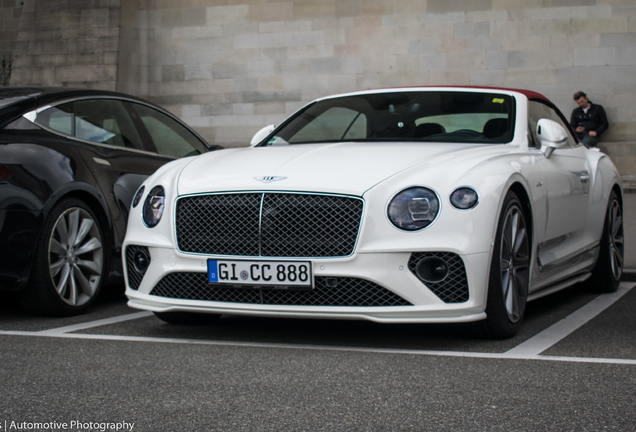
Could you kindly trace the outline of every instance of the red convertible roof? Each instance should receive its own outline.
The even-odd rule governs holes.
[[[529,99],[538,99],[543,100],[547,102],[552,103],[548,98],[541,94],[530,90],[522,89],[511,88],[501,87],[477,86],[465,86],[457,85],[453,86],[447,85],[439,86],[431,85],[429,86],[416,86],[412,88],[416,88],[418,87],[425,88],[455,88],[474,89],[499,90],[507,91],[511,91],[523,94]]]
[[[548,102],[552,102],[548,98],[541,94],[540,93],[524,89],[507,88],[499,87],[484,87],[468,86],[464,88],[486,89],[512,91],[520,93],[525,95],[529,99],[540,99]]]

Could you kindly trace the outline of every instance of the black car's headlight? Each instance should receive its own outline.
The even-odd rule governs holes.
[[[477,205],[478,201],[478,195],[476,191],[471,188],[467,187],[462,187],[457,189],[451,194],[450,199],[451,204],[455,207],[461,210],[467,210],[472,208]]]
[[[418,230],[424,228],[434,221],[439,211],[439,201],[436,195],[432,190],[421,187],[413,187],[404,190],[396,195],[389,204],[387,213],[390,220],[396,227],[406,230]]]
[[[165,203],[165,192],[163,186],[155,186],[149,193],[144,203],[143,210],[143,220],[150,229],[158,224],[163,214]]]

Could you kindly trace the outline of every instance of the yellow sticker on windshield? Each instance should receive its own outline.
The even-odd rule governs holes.
[[[492,101],[492,103],[504,103],[504,99],[502,98],[494,98]]]

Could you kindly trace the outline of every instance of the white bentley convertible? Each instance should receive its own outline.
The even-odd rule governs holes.
[[[563,115],[542,94],[521,90],[482,88],[429,87],[374,90],[327,97],[311,102],[277,127],[265,128],[257,134],[250,148],[224,150],[172,162],[161,168],[143,184],[135,197],[123,250],[129,306],[154,312],[160,319],[172,323],[197,323],[215,319],[224,314],[341,319],[364,319],[385,323],[482,322],[476,325],[487,337],[511,337],[520,327],[528,301],[581,282],[605,293],[616,289],[621,276],[624,249],[621,180],[608,156],[579,145]]]

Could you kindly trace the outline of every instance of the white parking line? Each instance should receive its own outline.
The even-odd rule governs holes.
[[[72,325],[36,332],[37,335],[46,336],[51,336],[62,335],[91,328],[137,319],[153,315],[152,312],[146,311],[140,312],[113,317]]]
[[[625,282],[621,284],[616,292],[607,294],[600,295],[593,300],[570,315],[505,353],[508,357],[516,357],[525,358],[535,356],[546,350],[582,326],[602,312],[614,303],[633,288],[634,284]]]
[[[24,331],[0,331],[0,335],[31,336],[73,339],[163,343],[217,346],[226,346],[279,349],[295,349],[327,351],[438,356],[470,358],[551,361],[585,363],[636,365],[636,359],[596,358],[539,355],[552,346],[582,326],[614,303],[635,286],[633,283],[623,283],[615,293],[600,295],[589,303],[540,333],[507,352],[497,353],[444,351],[338,346],[255,342],[228,341],[134,336],[71,333],[77,331],[146,317],[153,314],[145,311],[129,314],[36,332]]]
[[[519,356],[510,356],[504,353],[465,352],[379,348],[298,344],[267,343],[255,342],[225,341],[175,338],[165,338],[116,335],[47,333],[39,332],[13,331],[0,331],[0,335],[30,336],[90,340],[100,340],[134,342],[144,342],[178,344],[257,348],[329,351],[386,354],[397,354],[472,358],[553,361],[585,363],[618,364],[636,365],[636,360],[628,359],[545,356],[540,355],[523,357]]]

